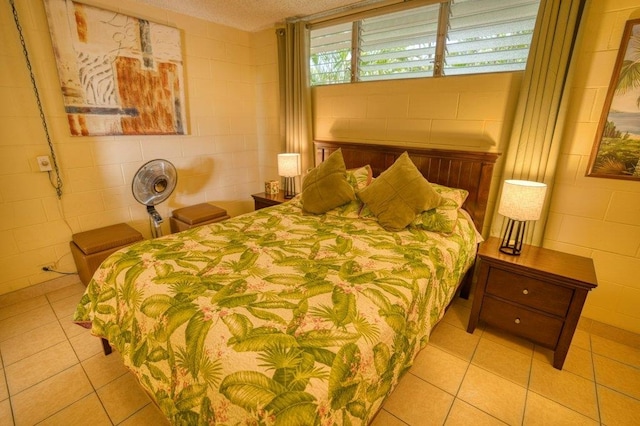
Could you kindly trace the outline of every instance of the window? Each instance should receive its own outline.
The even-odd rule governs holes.
[[[539,0],[444,0],[421,6],[377,15],[331,25],[312,26],[311,33],[310,65],[311,85],[318,85],[362,81],[523,70],[525,68],[539,5]]]

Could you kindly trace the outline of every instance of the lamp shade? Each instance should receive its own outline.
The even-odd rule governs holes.
[[[503,185],[502,194],[499,206],[498,213],[511,219],[521,221],[538,220],[540,217],[546,194],[547,185],[539,182],[520,180],[506,180]]]
[[[292,177],[299,176],[301,173],[300,154],[296,153],[283,153],[278,155],[278,175],[284,177]]]

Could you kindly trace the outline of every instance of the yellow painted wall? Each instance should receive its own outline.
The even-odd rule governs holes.
[[[544,246],[594,258],[599,284],[598,288],[590,293],[583,312],[584,316],[640,334],[640,183],[590,177],[585,177],[589,159],[626,21],[632,18],[640,18],[640,0],[591,0],[585,12],[582,36],[573,60],[576,71],[568,113],[568,125],[563,138],[563,147],[552,196],[551,211],[545,235]]]
[[[128,1],[111,2],[91,0],[86,3],[181,29],[185,67],[186,95],[189,132],[187,136],[161,136],[71,137],[66,121],[44,6],[42,0],[16,1],[17,8],[64,182],[62,200],[58,201],[45,173],[38,171],[36,156],[49,154],[9,2],[3,1],[0,7],[0,294],[32,285],[59,276],[41,271],[41,267],[58,261],[58,269],[65,271],[76,271],[67,246],[72,233],[120,222],[129,223],[149,237],[150,231],[145,207],[137,203],[131,194],[131,180],[138,168],[150,159],[163,158],[172,162],[178,170],[178,185],[172,197],[157,209],[165,219],[164,230],[168,234],[168,218],[172,209],[210,200],[225,209],[233,216],[253,209],[252,193],[262,192],[264,180],[277,178],[276,155],[280,150],[279,141],[277,62],[275,30],[249,33]]]

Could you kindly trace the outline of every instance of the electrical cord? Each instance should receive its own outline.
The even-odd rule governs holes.
[[[58,199],[60,199],[62,195],[62,190],[63,184],[55,153],[54,148],[48,129],[44,112],[36,82],[23,33],[21,25],[19,21],[17,10],[15,6],[14,0],[8,0],[11,5],[15,23],[19,36],[22,48],[33,89],[35,95],[40,117],[47,141],[52,159],[53,166],[56,174],[56,182],[54,185],[49,172],[49,180],[56,192]]]

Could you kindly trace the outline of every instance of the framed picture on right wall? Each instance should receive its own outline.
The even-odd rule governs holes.
[[[619,179],[640,180],[640,18],[627,21],[621,43],[599,124],[587,171],[587,176]]]

